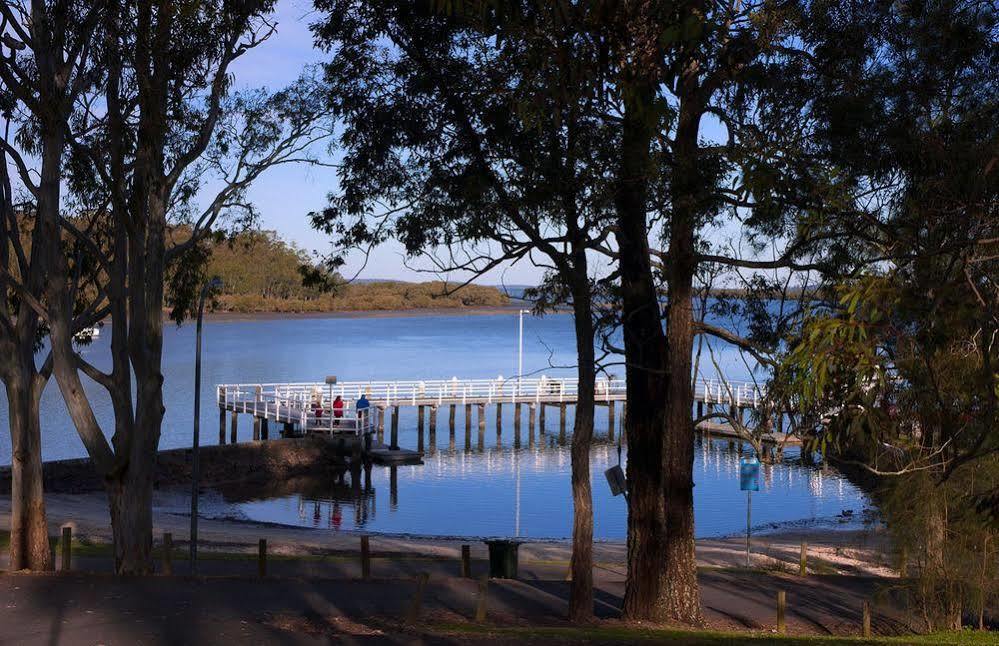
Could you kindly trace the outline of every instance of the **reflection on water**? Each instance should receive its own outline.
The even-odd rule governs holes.
[[[550,435],[541,435],[532,443],[526,437],[520,448],[514,448],[513,438],[491,438],[480,447],[476,436],[465,446],[460,436],[453,445],[447,433],[428,444],[424,464],[393,467],[376,466],[336,472],[325,478],[294,481],[262,489],[230,488],[206,496],[202,504],[205,516],[234,518],[306,527],[335,532],[360,530],[377,533],[483,537],[494,536],[518,536],[531,539],[564,538],[571,534],[570,449]],[[867,504],[863,494],[836,472],[800,463],[794,449],[789,449],[782,464],[763,464],[760,491],[753,495],[753,525],[758,528],[802,522],[840,527],[838,516],[845,510],[861,511]],[[698,536],[714,536],[741,532],[745,527],[745,494],[738,489],[739,459],[745,449],[740,443],[702,438],[697,441],[695,456],[695,510]],[[618,462],[617,444],[598,439],[591,452],[596,538],[621,539],[625,537],[626,510],[624,498],[611,496],[602,472]]]

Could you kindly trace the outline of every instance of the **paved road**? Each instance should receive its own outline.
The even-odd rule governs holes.
[[[144,577],[122,578],[105,575],[9,575],[0,578],[0,644],[255,644],[260,643],[297,644],[362,641],[409,643],[421,640],[396,628],[385,631],[381,620],[397,621],[407,615],[417,583],[410,577],[364,581],[353,579],[311,579],[296,577]],[[769,629],[774,624],[773,600],[778,589],[786,589],[790,632],[856,634],[859,630],[861,601],[875,592],[877,579],[850,577],[783,577],[753,573],[710,570],[701,572],[702,597],[707,618],[716,627]],[[568,583],[558,580],[492,581],[489,589],[489,620],[498,623],[560,623],[567,609]],[[475,580],[432,575],[424,594],[423,617],[436,621],[465,621],[473,617],[478,588]],[[618,616],[624,584],[619,578],[597,577],[596,612],[605,619]],[[879,611],[875,620],[875,631],[896,633],[902,627]]]

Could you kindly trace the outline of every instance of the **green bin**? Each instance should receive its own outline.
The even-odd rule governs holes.
[[[518,549],[521,542],[507,539],[484,540],[488,547],[489,557],[489,577],[494,578],[513,579],[517,578],[518,568]]]

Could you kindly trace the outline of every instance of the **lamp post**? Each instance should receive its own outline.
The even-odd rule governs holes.
[[[222,284],[222,280],[216,277],[206,282],[202,287],[199,298],[196,328],[196,347],[194,397],[194,410],[193,431],[191,517],[190,542],[190,566],[191,574],[197,574],[197,558],[198,504],[200,473],[199,455],[200,433],[201,358],[203,317],[204,301],[209,291],[220,288]]]
[[[517,383],[517,395],[521,395],[521,377],[523,373],[523,315],[530,312],[528,310],[520,309],[518,310],[519,322],[518,347],[518,360]]]

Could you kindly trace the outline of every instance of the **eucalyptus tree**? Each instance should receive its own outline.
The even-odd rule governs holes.
[[[69,143],[74,171],[69,179],[77,200],[87,205],[99,225],[86,230],[56,221],[72,234],[69,254],[53,243],[48,246],[51,271],[46,290],[54,375],[78,433],[106,487],[109,498],[116,572],[139,573],[152,571],[152,496],[155,462],[164,410],[161,365],[165,281],[173,280],[174,315],[180,321],[201,283],[199,244],[221,219],[254,217],[255,212],[246,197],[247,187],[269,167],[310,159],[309,146],[327,135],[316,112],[318,89],[308,76],[287,90],[270,95],[262,92],[234,93],[231,88],[231,64],[267,39],[275,27],[267,20],[273,2],[142,2],[112,2],[103,14],[100,92],[79,107]],[[72,341],[73,304],[67,279],[69,258],[79,255],[101,266],[111,330],[111,371],[102,373],[75,350]],[[114,433],[107,433],[97,419],[82,382],[83,375],[105,388],[114,412]],[[169,235],[170,225],[186,221],[193,233],[177,243]]]
[[[329,208],[313,215],[314,225],[334,237],[333,269],[342,262],[344,251],[367,247],[393,237],[401,241],[409,254],[430,257],[434,271],[460,274],[469,281],[507,262],[531,262],[548,270],[546,301],[571,304],[575,329],[579,391],[572,444],[572,488],[574,511],[570,616],[574,621],[592,618],[592,501],[589,468],[597,368],[594,291],[602,279],[598,259],[608,244],[612,211],[609,160],[617,140],[616,129],[601,118],[598,95],[581,77],[598,54],[551,5],[526,5],[517,17],[504,22],[495,15],[462,10],[439,12],[427,3],[333,0],[315,2],[325,18],[313,26],[318,44],[334,52],[326,67],[332,107],[345,126],[340,142],[344,152],[338,191],[331,194]]]
[[[879,260],[859,274],[827,277],[835,296],[795,339],[788,365],[795,379],[790,383],[808,405],[826,413],[813,424],[828,453],[872,480],[897,549],[898,566],[915,569],[916,592],[929,626],[960,627],[962,607],[984,608],[989,594],[995,594],[995,496],[999,488],[999,371],[999,155],[999,85],[993,72],[999,62],[999,12],[993,3],[955,0],[921,5],[891,5],[880,16],[876,30],[857,31],[859,64],[837,68],[815,98],[828,156],[863,189],[853,218],[841,223],[856,252]]]
[[[51,569],[52,563],[43,493],[39,400],[52,369],[51,356],[38,365],[35,357],[50,321],[44,291],[52,271],[45,250],[49,243],[59,245],[61,229],[43,227],[43,221],[59,221],[66,133],[77,100],[93,83],[92,51],[102,3],[34,0],[5,2],[0,7],[0,98],[4,121],[0,155],[0,283],[0,351],[5,357],[0,370],[7,397],[12,450],[12,502],[10,555],[10,568]],[[66,328],[72,336],[98,319],[102,310],[99,296],[86,311],[75,310]],[[80,304],[80,271],[71,276],[74,306]]]

